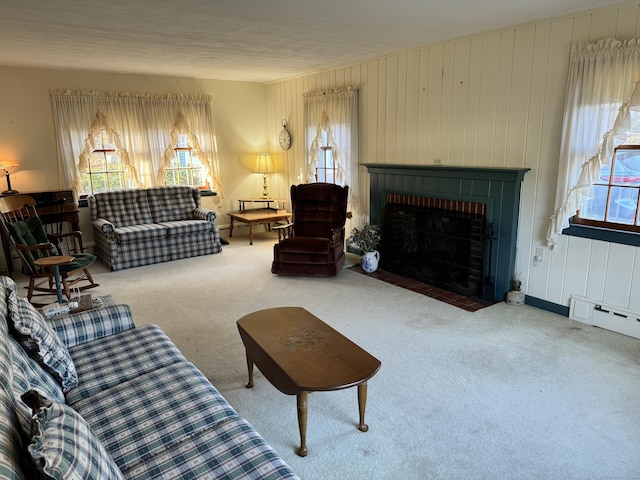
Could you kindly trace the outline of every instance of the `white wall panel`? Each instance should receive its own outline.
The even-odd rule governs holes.
[[[360,86],[360,163],[432,164],[435,157],[450,165],[528,167],[523,187],[517,251],[517,266],[527,294],[551,302],[569,306],[569,295],[575,294],[627,308],[638,310],[640,294],[631,295],[632,288],[640,289],[639,249],[578,238],[563,238],[553,251],[546,248],[544,240],[554,205],[568,62],[572,42],[594,40],[610,36],[629,38],[639,33],[640,7],[636,1],[575,16],[479,35],[392,55],[352,66],[267,84],[269,131],[275,149],[281,117],[289,116],[294,139],[302,135],[303,121],[302,92],[353,84]],[[304,164],[305,152],[295,141],[291,151],[283,154],[284,168],[296,171]],[[361,167],[360,196],[368,206],[369,179],[365,169]],[[545,262],[533,267],[535,248],[545,248]]]

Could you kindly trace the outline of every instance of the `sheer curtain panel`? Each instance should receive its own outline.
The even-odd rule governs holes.
[[[573,45],[571,53],[559,165],[555,210],[547,234],[547,244],[551,247],[556,244],[563,229],[568,227],[570,218],[575,215],[582,205],[593,197],[593,184],[599,177],[601,166],[610,164],[614,148],[626,140],[625,132],[631,128],[631,121],[639,109],[640,99],[637,83],[640,79],[640,42],[636,39],[624,41],[609,38],[593,43],[578,43]]]
[[[81,156],[85,147],[85,141],[91,133],[92,122],[100,112],[108,119],[110,129],[118,135],[120,147],[127,152],[129,162],[137,174],[136,183],[141,187],[163,185],[163,155],[171,141],[170,134],[178,118],[182,115],[188,124],[193,135],[198,138],[202,161],[211,186],[223,199],[223,190],[220,181],[217,150],[210,95],[167,94],[159,95],[143,93],[80,91],[58,90],[50,92],[53,107],[54,123],[57,139],[60,178],[63,188],[72,188],[77,196],[80,192],[81,180]]]
[[[307,162],[305,168],[304,181],[315,182],[316,167],[320,159],[322,146],[330,146],[332,151],[332,159],[335,164],[337,172],[336,183],[349,186],[349,203],[348,207],[355,217],[360,211],[358,196],[358,177],[359,169],[358,146],[358,87],[345,87],[331,90],[310,92],[303,94],[304,100],[305,143],[307,155]]]

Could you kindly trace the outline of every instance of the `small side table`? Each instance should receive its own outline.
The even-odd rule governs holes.
[[[53,267],[57,293],[57,299],[59,304],[65,303],[69,300],[64,300],[62,293],[60,278],[59,266],[74,261],[76,257],[68,256],[47,256],[49,257],[44,257],[34,260],[34,264],[43,267]]]

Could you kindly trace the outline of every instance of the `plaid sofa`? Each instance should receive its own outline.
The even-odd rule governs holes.
[[[114,305],[45,321],[30,304],[16,294],[15,284],[8,276],[0,279],[0,479],[57,478],[110,479],[294,479],[298,478],[256,431],[228,403],[195,366],[188,362],[162,330],[152,325],[135,327],[128,305]],[[35,349],[25,346],[36,337]],[[35,394],[40,404],[32,403]]]
[[[113,271],[139,266],[220,252],[222,248],[218,228],[215,223],[216,213],[211,210],[201,208],[201,198],[199,189],[185,186],[163,186],[144,189],[127,189],[96,193],[88,198],[95,241],[95,253],[99,260]]]

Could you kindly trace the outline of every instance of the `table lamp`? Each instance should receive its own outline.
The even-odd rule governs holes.
[[[259,153],[256,157],[256,163],[254,169],[254,173],[259,173],[263,175],[263,189],[262,198],[266,199],[270,198],[267,185],[267,174],[274,172],[273,164],[270,155],[266,153]]]
[[[11,186],[10,179],[10,169],[16,170],[19,166],[17,162],[10,160],[0,160],[0,168],[4,170],[6,178],[7,184],[7,190],[3,191],[1,195],[16,195],[19,193],[17,190],[13,190]]]

